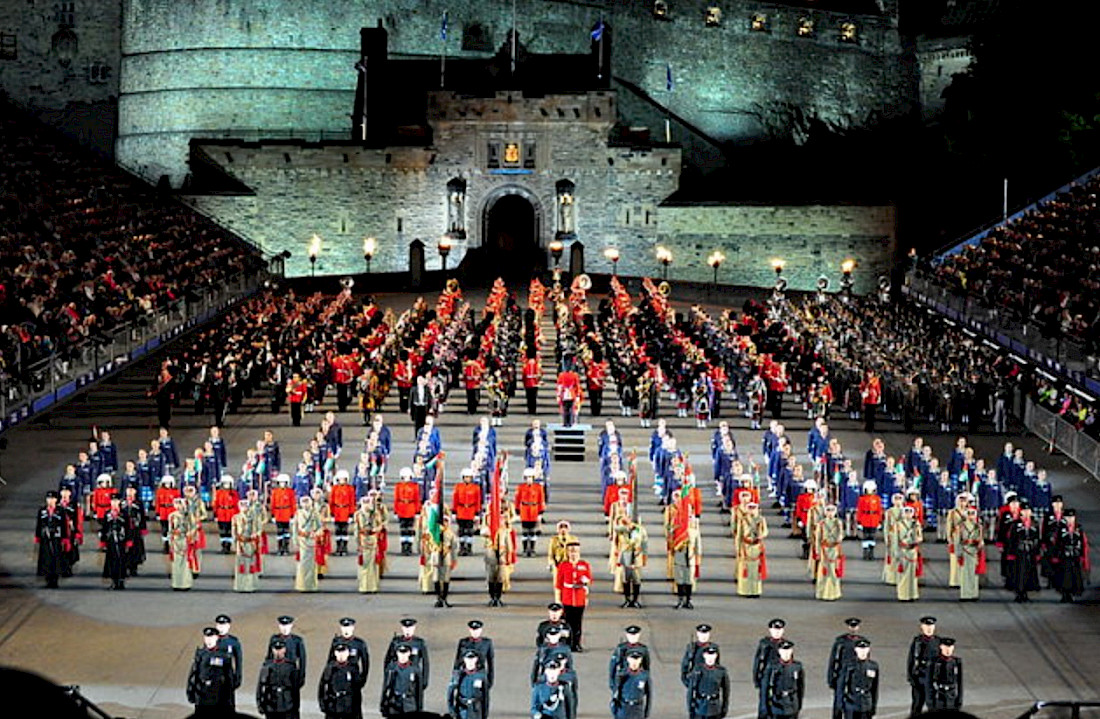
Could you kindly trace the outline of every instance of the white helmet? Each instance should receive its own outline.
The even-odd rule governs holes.
[[[411,479],[413,476],[413,470],[409,467],[402,467],[399,472],[399,476],[403,479]]]
[[[866,480],[863,484],[863,489],[864,493],[872,493],[877,492],[877,483],[873,480]]]
[[[816,480],[812,479],[807,479],[803,484],[803,489],[806,491],[815,491],[819,488]]]

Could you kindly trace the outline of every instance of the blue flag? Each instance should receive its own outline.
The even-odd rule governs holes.
[[[445,11],[442,16],[440,31],[440,41],[447,41],[448,29],[448,12]]]
[[[606,27],[605,21],[601,18],[591,31],[591,36],[592,40],[597,42],[601,41]]]
[[[674,89],[674,83],[672,69],[670,63],[666,63],[666,90],[670,92]]]

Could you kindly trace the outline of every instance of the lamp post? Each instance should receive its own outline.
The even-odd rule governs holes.
[[[366,266],[367,275],[371,273],[371,261],[377,249],[377,240],[373,237],[366,237],[363,242],[363,255]]]
[[[613,269],[613,276],[617,276],[617,263],[620,258],[620,252],[618,248],[614,247],[609,247],[604,250],[604,257],[612,263]]]
[[[549,248],[554,262],[555,270],[559,267],[561,257],[562,257],[564,249],[564,245],[562,241],[556,239],[549,242]]]
[[[663,246],[658,246],[656,249],[656,254],[658,262],[662,265],[662,279],[667,281],[668,273],[668,268],[672,261],[672,252]]]
[[[776,275],[776,279],[772,299],[773,306],[777,309],[785,302],[785,291],[788,283],[786,279],[781,276],[787,262],[781,258],[773,258],[770,263]]]
[[[446,279],[447,269],[447,259],[452,247],[451,241],[449,237],[443,236],[438,242],[437,247],[441,260],[444,279]]]
[[[315,278],[315,270],[318,257],[321,247],[321,238],[315,233],[311,238],[308,250],[308,255],[311,266],[311,278]]]
[[[707,263],[712,267],[714,275],[714,284],[716,288],[718,284],[718,276],[719,268],[726,258],[722,252],[718,250],[716,250],[710,254],[707,259]]]
[[[853,284],[852,273],[857,264],[853,259],[847,259],[841,263],[842,276],[841,283],[841,292],[842,298],[846,303],[850,298]]]

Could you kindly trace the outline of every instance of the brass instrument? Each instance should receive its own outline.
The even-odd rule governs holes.
[[[671,293],[671,288],[670,284],[666,281],[662,281],[657,288],[657,292],[662,296],[667,298]]]

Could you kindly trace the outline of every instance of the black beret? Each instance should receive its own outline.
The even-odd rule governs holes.
[[[466,625],[471,629],[479,629],[484,626],[483,621],[474,619],[476,620],[470,620]]]
[[[400,625],[403,627],[411,627],[417,625],[417,620],[414,618],[404,618],[400,620]]]
[[[218,636],[219,634],[216,628],[212,627],[206,627],[202,629],[203,636]]]
[[[215,623],[220,624],[227,624],[231,623],[231,619],[228,615],[224,614],[220,614],[215,617]]]
[[[786,622],[780,618],[776,618],[769,621],[768,628],[785,628]]]

